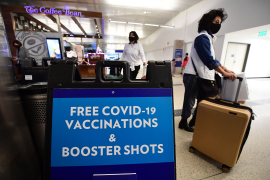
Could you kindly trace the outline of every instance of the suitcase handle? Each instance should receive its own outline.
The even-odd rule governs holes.
[[[235,101],[233,102],[237,103],[238,98],[241,86],[243,79],[242,77],[238,77],[236,78],[240,81],[239,82],[235,98]],[[221,95],[221,99],[224,99],[224,97],[227,81],[225,81],[229,78],[228,77],[224,77],[223,89]],[[231,102],[230,100],[229,102]]]
[[[219,101],[223,101],[235,104],[236,105],[240,105],[240,103],[236,102],[223,99],[219,98],[215,98],[215,100],[221,102]]]
[[[235,79],[239,79],[241,81],[244,79],[242,77],[238,77]],[[224,79],[228,79],[228,77],[224,77]]]
[[[120,81],[125,82],[130,82],[129,73],[129,65],[127,61],[98,61],[96,64],[96,70],[95,68],[96,76],[96,82],[108,81],[112,81],[112,79],[105,79],[104,76],[103,71],[102,71],[104,67],[119,67],[123,68],[123,79]]]

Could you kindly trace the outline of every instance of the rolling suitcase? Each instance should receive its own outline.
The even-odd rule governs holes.
[[[239,157],[241,153],[243,147],[248,137],[250,129],[251,121],[253,119],[253,112],[251,108],[247,106],[237,103],[238,96],[243,78],[238,77],[239,83],[238,88],[234,102],[221,99],[208,98],[204,100],[199,103],[198,108],[195,127],[193,136],[192,145],[189,149],[190,152],[194,153],[196,149],[204,154],[221,163],[223,172],[229,172],[232,167],[236,164]],[[226,80],[224,80],[224,87],[221,96],[222,99],[223,97],[226,86]]]

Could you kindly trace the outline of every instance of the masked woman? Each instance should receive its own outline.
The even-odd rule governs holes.
[[[130,43],[125,45],[123,53],[120,59],[121,60],[126,60],[129,62],[130,68],[130,79],[132,80],[136,79],[138,73],[140,69],[141,60],[143,62],[143,66],[147,64],[143,48],[141,44],[137,42],[139,38],[136,32],[135,31],[131,31],[129,34],[129,39]]]

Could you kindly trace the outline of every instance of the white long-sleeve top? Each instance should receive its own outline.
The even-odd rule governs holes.
[[[133,44],[127,44],[125,45],[123,53],[120,59],[121,60],[125,60],[129,62],[131,64],[135,66],[137,66],[141,64],[140,60],[142,60],[142,62],[146,62],[146,60],[143,48],[141,44],[140,43],[137,43]]]

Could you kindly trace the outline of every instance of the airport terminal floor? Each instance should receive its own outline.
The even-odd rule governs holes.
[[[247,180],[260,179],[269,179],[270,153],[269,141],[270,133],[269,129],[270,121],[269,123],[270,116],[268,112],[270,108],[270,90],[270,78],[254,79],[248,79],[248,84],[250,96],[250,100],[246,101],[246,104],[252,107],[256,116],[254,121],[252,121],[251,130],[247,141],[240,157],[234,168],[231,169],[230,173],[224,173],[220,171],[221,164],[202,154],[197,151],[195,153],[191,153],[187,150],[191,144],[193,133],[178,129],[178,125],[181,119],[181,111],[183,103],[184,91],[184,87],[181,75],[176,75],[173,78],[174,104],[175,118],[176,158],[177,180],[207,179],[208,180],[236,180],[243,179]]]

